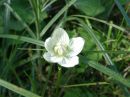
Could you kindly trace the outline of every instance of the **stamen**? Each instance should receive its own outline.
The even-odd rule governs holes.
[[[59,56],[65,55],[64,54],[66,51],[66,46],[62,44],[56,44],[54,48],[54,52]]]

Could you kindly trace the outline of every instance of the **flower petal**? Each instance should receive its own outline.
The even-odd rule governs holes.
[[[79,57],[78,56],[74,56],[76,57],[65,58],[60,62],[58,62],[58,64],[64,67],[75,67],[73,66],[78,65],[79,61]]]
[[[60,28],[56,28],[53,33],[52,38],[52,40],[54,44],[60,43],[66,45],[70,44],[69,43],[69,37],[67,33],[64,29]]]
[[[50,40],[52,40],[50,36],[49,39],[48,37],[45,41],[45,46],[46,50],[50,53],[53,53],[53,48],[54,46],[52,41]]]
[[[70,57],[78,55],[82,50],[84,45],[85,41],[83,38],[79,37],[75,38],[72,38],[70,41],[69,47],[70,49],[69,56],[72,56]]]
[[[61,57],[51,55],[49,52],[45,52],[43,56],[46,61],[53,63],[57,63],[61,61],[62,61],[63,58]]]

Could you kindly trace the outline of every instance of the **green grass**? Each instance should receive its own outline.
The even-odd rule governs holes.
[[[129,0],[127,2],[124,0],[117,0],[113,1],[113,0],[108,1],[104,0],[50,0],[2,0],[0,3],[0,42],[0,84],[0,97],[66,97],[130,97],[130,77],[129,75],[130,71],[129,67],[130,59],[130,41],[129,24],[130,22],[128,17],[129,13],[129,8],[128,4]],[[53,64],[48,62],[44,60],[43,55],[46,50],[44,47],[44,41],[52,34],[54,29],[59,26],[63,27],[67,32],[70,37],[83,37],[85,40],[85,44],[84,48],[79,56],[79,65],[72,68],[67,68],[61,67],[57,64]],[[125,12],[125,5],[127,10]]]

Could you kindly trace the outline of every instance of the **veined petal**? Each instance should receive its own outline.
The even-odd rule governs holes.
[[[45,52],[43,56],[46,61],[53,63],[57,63],[61,61],[62,61],[63,58],[61,57],[51,55],[49,52]]]
[[[56,28],[53,33],[52,36],[52,40],[54,44],[61,43],[59,44],[68,45],[69,43],[69,37],[67,33],[64,29],[60,28]]]
[[[45,42],[45,47],[48,52],[52,54],[54,52],[53,47],[54,49],[54,45],[51,37],[50,37],[46,39]]]
[[[60,62],[58,62],[58,64],[64,67],[74,67],[74,66],[79,64],[79,57],[77,56],[73,56],[75,57],[65,58]]]
[[[79,37],[75,38],[72,38],[70,41],[69,47],[70,49],[69,56],[72,56],[70,57],[78,55],[82,50],[84,45],[85,41],[83,38]]]

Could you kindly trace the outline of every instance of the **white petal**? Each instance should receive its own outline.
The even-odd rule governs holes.
[[[60,42],[61,44],[68,45],[69,43],[69,37],[67,33],[64,29],[60,28],[56,28],[53,33],[52,38],[53,43],[55,44]]]
[[[63,66],[64,67],[74,67],[74,66],[79,64],[79,59],[76,55],[75,57],[65,58],[60,62],[59,61],[59,65]]]
[[[52,63],[56,63],[62,61],[63,58],[62,57],[54,56],[47,52],[45,52],[43,56],[45,60]]]
[[[46,50],[50,53],[53,53],[53,49],[54,45],[52,41],[50,40],[52,40],[50,36],[49,39],[48,37],[45,41],[45,46]]]
[[[70,49],[69,56],[76,56],[77,55],[82,51],[85,41],[83,38],[79,37],[75,38],[72,38],[70,41],[69,47]]]

